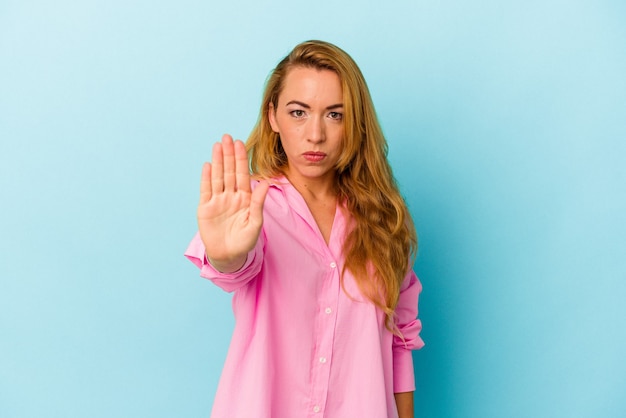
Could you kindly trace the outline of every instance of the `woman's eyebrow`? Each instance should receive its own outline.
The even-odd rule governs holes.
[[[311,109],[310,105],[307,104],[296,100],[293,100],[288,102],[285,106],[294,105],[292,104],[298,105],[306,109]],[[326,110],[331,110],[344,107],[342,103],[337,103],[339,104],[334,104],[327,107],[326,106]]]

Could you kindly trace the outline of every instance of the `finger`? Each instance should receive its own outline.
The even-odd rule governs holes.
[[[224,191],[224,168],[223,157],[222,144],[218,142],[214,144],[213,149],[212,161],[211,178],[211,182],[212,194],[221,193]]]
[[[235,153],[233,141],[232,137],[229,135],[224,135],[222,138],[223,162],[224,166],[223,165],[224,191],[234,191],[236,186],[235,163]]]
[[[237,190],[241,190],[247,192],[251,192],[250,183],[250,175],[249,164],[246,150],[243,142],[238,140],[234,144],[235,157],[236,171],[236,184]]]
[[[204,163],[202,170],[202,173],[200,183],[200,203],[204,203],[210,200],[212,195],[211,184],[211,163]]]
[[[263,220],[263,210],[264,202],[268,192],[269,188],[269,183],[265,180],[260,182],[256,187],[252,193],[251,197],[250,208],[250,220],[253,224],[257,225],[261,225]]]

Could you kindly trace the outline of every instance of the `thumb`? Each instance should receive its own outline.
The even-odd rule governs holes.
[[[255,223],[262,224],[263,214],[263,209],[264,203],[267,193],[269,189],[269,183],[265,180],[261,180],[258,184],[256,188],[252,191],[250,205],[250,210],[249,214],[251,220]]]

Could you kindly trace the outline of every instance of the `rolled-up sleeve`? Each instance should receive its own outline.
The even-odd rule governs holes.
[[[418,300],[422,287],[421,283],[413,271],[409,270],[400,290],[399,300],[396,309],[395,323],[402,337],[394,334],[393,341],[393,362],[394,392],[397,393],[415,391],[415,381],[412,355],[412,351],[423,347],[424,343],[419,334],[422,328],[421,320],[417,319],[418,311]]]
[[[199,233],[196,233],[184,254],[188,259],[200,269],[200,276],[210,280],[219,287],[228,292],[232,292],[247,284],[251,280],[260,272],[262,265],[264,240],[262,233],[259,238],[256,245],[247,255],[246,261],[242,267],[235,272],[229,273],[222,273],[215,269],[208,261],[206,256],[205,247],[200,237]]]

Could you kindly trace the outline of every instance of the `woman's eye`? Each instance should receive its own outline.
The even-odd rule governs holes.
[[[304,117],[305,113],[303,110],[294,110],[290,112],[294,117],[299,118]]]
[[[342,118],[343,114],[338,112],[330,112],[329,115],[330,118],[336,120],[342,120]]]

